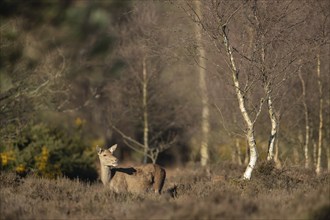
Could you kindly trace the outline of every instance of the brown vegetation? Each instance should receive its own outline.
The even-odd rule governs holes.
[[[1,219],[133,219],[219,219],[228,218],[251,219],[328,219],[330,215],[329,186],[329,173],[318,177],[311,171],[294,168],[277,169],[270,163],[261,164],[257,167],[252,180],[246,181],[239,179],[244,167],[228,163],[224,163],[211,166],[211,171],[208,175],[199,166],[191,165],[181,169],[169,170],[167,181],[164,188],[167,189],[176,184],[176,194],[175,199],[165,194],[160,196],[151,193],[139,195],[127,193],[115,193],[102,186],[100,182],[90,183],[85,183],[78,180],[73,181],[65,178],[60,178],[52,180],[31,176],[21,178],[12,173],[1,172],[0,176],[1,188]]]

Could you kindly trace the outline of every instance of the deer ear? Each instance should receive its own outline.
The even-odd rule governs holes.
[[[117,144],[116,144],[112,146],[108,149],[112,154],[116,149],[117,147]]]
[[[98,146],[96,146],[96,150],[98,154],[102,153],[103,150]]]

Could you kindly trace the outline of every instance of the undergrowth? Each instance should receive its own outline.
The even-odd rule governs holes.
[[[165,186],[165,190],[175,186],[174,198],[166,193],[160,196],[152,194],[146,194],[138,195],[126,193],[114,193],[107,189],[99,182],[88,183],[77,180],[72,180],[65,178],[47,179],[34,176],[20,177],[13,173],[1,172],[0,177],[1,188],[0,193],[0,205],[1,219],[220,219],[227,218],[250,219],[329,219],[330,212],[329,189],[329,175],[325,174],[319,177],[307,170],[291,168],[277,169],[271,163],[262,163],[257,167],[251,180],[247,181],[241,179],[240,175],[244,169],[240,166],[224,163],[211,166],[208,172],[196,166],[192,166],[168,171],[168,176]]]

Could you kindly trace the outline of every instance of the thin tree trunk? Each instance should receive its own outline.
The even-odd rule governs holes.
[[[248,141],[246,141],[246,148],[245,153],[244,164],[247,165],[248,165],[250,155],[249,144],[248,146]]]
[[[247,127],[246,135],[249,147],[250,153],[250,158],[249,163],[243,175],[243,179],[247,179],[247,180],[251,179],[252,172],[256,164],[256,163],[258,156],[255,138],[254,133],[254,124],[251,119],[247,111],[245,104],[245,98],[242,93],[238,78],[239,77],[239,73],[236,67],[235,61],[232,52],[231,46],[229,42],[229,40],[226,33],[225,27],[226,26],[222,27],[222,33],[227,54],[227,55],[230,60],[230,64],[232,75],[232,79],[235,87],[235,91],[237,98],[240,110],[244,120]]]
[[[327,140],[324,145],[325,147],[326,145],[327,163],[327,171],[330,172],[330,129],[328,128],[326,129],[325,140]],[[330,91],[330,87],[328,87],[328,91],[325,93],[328,94],[328,95],[326,99],[326,109],[330,110],[330,96],[329,98]],[[327,121],[326,124],[329,125],[330,125],[330,114],[325,114],[327,115],[326,120]],[[329,86],[330,82],[330,77],[327,77],[327,83]]]
[[[262,33],[260,45],[261,43],[261,57],[262,67],[261,71],[263,76],[263,81],[265,93],[267,94],[267,102],[268,112],[271,123],[271,132],[269,137],[268,146],[267,160],[270,161],[274,159],[274,148],[277,132],[277,120],[273,104],[272,96],[272,92],[269,81],[265,66],[266,52],[265,46],[264,43],[264,36]],[[255,14],[255,18],[259,25],[259,21],[257,16]]]
[[[237,163],[238,165],[242,165],[242,154],[240,144],[240,140],[236,135],[235,140],[235,159],[234,163]],[[235,114],[233,118],[234,124],[237,124],[237,119]]]
[[[305,135],[304,150],[305,164],[305,168],[309,168],[310,161],[309,156],[309,138],[310,131],[309,120],[309,116],[308,107],[306,101],[306,85],[304,80],[301,74],[301,67],[299,67],[298,75],[300,79],[302,87],[302,91],[303,101],[302,101],[304,109],[305,123]]]
[[[237,156],[236,147],[233,145],[231,145],[231,161],[232,163],[236,163],[237,162],[236,157]]]
[[[318,54],[317,57],[317,75],[318,79],[319,97],[319,130],[318,135],[319,133],[318,140],[318,149],[317,162],[316,171],[317,175],[320,175],[321,171],[321,164],[322,146],[322,138],[323,132],[322,134],[323,126],[323,110],[322,112],[323,106],[323,95],[321,77],[321,67],[320,54]]]
[[[240,165],[242,165],[241,151],[240,147],[239,140],[240,139],[236,138],[236,144],[235,142],[237,157],[237,163]]]
[[[269,161],[274,159],[274,149],[277,132],[277,125],[278,125],[276,116],[274,110],[272,100],[269,89],[267,89],[268,97],[267,101],[268,105],[268,109],[269,115],[271,122],[271,132],[268,145],[268,151],[267,160]]]
[[[299,158],[295,161],[297,161],[296,164],[300,163],[300,159],[301,153],[300,155],[300,150],[304,142],[304,138],[303,133],[301,128],[298,129],[298,134],[297,139],[298,137],[299,146],[297,148],[297,158]]]
[[[330,129],[328,128],[326,129],[325,140],[327,140],[324,145],[325,147],[326,145],[327,165],[327,171],[330,172]],[[326,109],[330,110],[330,97],[328,96],[327,95],[326,102]],[[330,125],[330,114],[325,114],[327,115],[326,122],[327,125]],[[329,86],[330,83],[330,77],[327,77],[327,82]],[[330,94],[330,87],[328,87],[328,92],[327,90],[326,94]]]
[[[313,140],[313,161],[314,167],[316,170],[317,164],[317,154],[318,150],[317,152],[318,148],[317,150],[317,144],[316,140]]]
[[[295,147],[293,151],[293,157],[294,165],[298,165],[299,163],[299,158],[298,147]]]
[[[201,157],[201,165],[205,167],[208,163],[209,159],[209,152],[208,147],[209,149],[208,143],[210,126],[209,123],[209,103],[207,91],[206,78],[205,52],[204,48],[202,44],[202,30],[200,26],[196,22],[196,33],[198,46],[199,58],[199,85],[201,93],[202,110],[201,127],[202,132],[201,143],[200,153]],[[196,12],[199,17],[201,17],[201,6],[200,8],[201,1],[195,1]]]
[[[146,60],[144,56],[142,65],[143,71],[143,81],[142,86],[143,84],[143,126],[144,124],[143,131],[143,135],[144,153],[144,157],[143,162],[146,163],[147,163],[147,156],[149,148],[149,139],[148,135],[149,131],[148,114],[147,100],[148,96],[147,92],[148,80],[147,73]]]
[[[329,173],[330,169],[330,154],[329,156],[330,152],[329,147],[326,148],[327,160],[327,170]]]
[[[280,169],[282,166],[279,156],[279,138],[277,135],[275,146],[275,148],[274,161],[277,168]],[[279,132],[280,126],[279,121],[277,125],[278,126],[277,131],[278,132]]]

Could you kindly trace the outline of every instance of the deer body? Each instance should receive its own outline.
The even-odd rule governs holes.
[[[117,158],[113,155],[113,151],[116,149],[117,145],[115,145],[106,150],[98,148],[98,153],[100,161],[101,169],[101,180],[105,186],[109,186],[111,190],[118,193],[121,192],[142,193],[146,192],[153,191],[160,194],[165,181],[166,174],[165,170],[158,165],[154,164],[148,164],[135,167],[126,168],[122,168],[118,167],[118,162]]]

